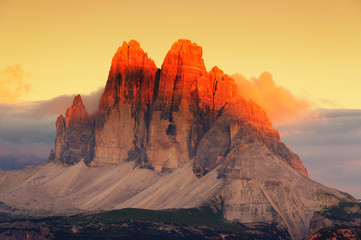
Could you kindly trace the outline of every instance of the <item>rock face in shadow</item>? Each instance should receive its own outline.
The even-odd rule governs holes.
[[[99,104],[98,112],[92,116],[87,113],[78,95],[72,107],[68,109],[65,120],[61,115],[56,121],[57,131],[55,154],[52,158],[63,163],[72,164],[84,159],[87,164],[93,166],[105,166],[132,160],[138,165],[159,171],[178,168],[187,162],[194,160],[194,172],[199,178],[224,162],[234,137],[239,131],[245,138],[240,144],[245,144],[250,141],[260,140],[270,150],[306,177],[307,171],[297,155],[290,151],[281,141],[277,130],[272,128],[272,124],[263,110],[252,102],[248,102],[236,94],[237,90],[234,80],[217,67],[212,68],[210,72],[206,70],[202,56],[202,48],[188,40],[181,39],[174,43],[164,59],[161,69],[157,68],[154,63],[140,47],[139,43],[133,40],[128,43],[124,42],[113,57],[107,83]]]
[[[327,236],[327,235],[331,236],[340,237],[335,239],[341,239],[342,235],[346,239],[359,239],[357,238],[347,238],[347,234],[348,230],[357,230],[354,227],[358,228],[358,232],[360,233],[361,227],[361,202],[348,202],[344,201],[339,203],[323,209],[314,213],[310,222],[309,235],[313,234],[313,238],[311,237],[306,239],[322,239],[323,235]]]
[[[94,136],[94,122],[92,118],[88,113],[79,94],[74,98],[73,105],[67,109],[65,118],[61,115],[57,118],[56,123],[56,128],[57,132],[55,144],[55,156],[53,157],[55,161],[65,164],[75,164],[81,161],[89,162],[93,159]]]
[[[180,40],[172,45],[172,47],[165,57],[160,73],[159,85],[152,109],[152,117],[149,127],[149,139],[147,151],[147,156],[151,164],[157,169],[176,168],[190,160],[188,142],[192,126],[197,120],[194,113],[200,104],[197,100],[199,96],[198,86],[202,81],[203,93],[207,98],[204,99],[204,108],[208,107],[211,90],[211,86],[207,81],[207,74],[202,57],[202,49],[195,44],[187,40]],[[208,111],[203,109],[200,111]]]
[[[155,77],[158,70],[154,63],[140,47],[138,42],[132,40],[128,43],[124,42],[122,47],[118,49],[113,58],[105,90],[101,98],[98,110],[95,133],[95,140],[94,159],[91,165],[96,166],[113,164],[128,160],[140,159],[144,159],[144,149],[147,139],[150,109],[153,98],[153,93],[155,81]]]

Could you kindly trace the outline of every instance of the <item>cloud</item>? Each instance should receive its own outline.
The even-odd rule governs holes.
[[[287,122],[293,121],[303,113],[310,108],[310,102],[304,99],[300,99],[294,96],[290,91],[285,88],[276,85],[270,73],[265,72],[261,74],[259,78],[251,78],[251,80],[247,80],[246,78],[239,74],[231,75],[237,84],[239,94],[245,98],[250,99],[262,107],[267,113],[273,122],[277,124]]]
[[[55,115],[64,114],[67,108],[71,106],[74,98],[75,94],[71,95],[63,95],[49,100],[36,102],[35,101],[34,106],[32,112],[33,114],[50,115]],[[86,95],[82,95],[82,97],[84,104],[86,108],[89,113],[93,113],[97,110],[99,103],[100,97],[104,90],[105,89],[101,88],[96,91]]]
[[[330,110],[322,109],[312,110],[308,116],[296,122],[283,124],[277,127],[280,132],[282,140],[295,152],[300,155],[301,159],[308,169],[311,178],[326,185],[348,192],[358,198],[361,198],[361,123],[361,110],[355,109],[334,109]]]
[[[17,65],[10,66],[6,67],[3,71],[0,71],[0,103],[13,103],[20,99],[22,96],[27,94],[30,90],[30,84],[26,82],[24,78],[25,76],[24,72],[21,66],[17,64]]]
[[[334,102],[328,99],[321,99],[321,103],[322,103],[327,106],[327,105],[333,108],[336,108],[337,106],[338,105]]]
[[[325,110],[327,109],[319,109],[310,112],[308,116],[301,119],[297,122],[290,123],[286,123],[277,127],[280,131],[281,135],[288,139],[289,136],[290,143],[307,146],[318,145],[316,146],[323,145],[329,146],[334,145],[340,146],[341,145],[361,145],[361,110],[339,109]],[[297,132],[297,138],[288,131]]]
[[[54,148],[55,134],[56,134],[55,123],[56,119],[59,114],[64,114],[67,108],[71,106],[73,99],[75,95],[64,95],[52,99],[24,104],[0,104],[0,169],[2,162],[9,162],[9,159],[25,161],[26,160],[36,159],[38,163],[40,159],[46,160],[51,149]],[[82,96],[85,105],[90,113],[96,111],[103,89],[100,89],[92,93]]]
[[[27,158],[40,158],[44,161],[46,160],[50,150],[54,146],[55,134],[55,128],[54,121],[55,117],[41,115],[37,116],[27,110],[26,106],[8,105],[0,105],[0,165],[9,160],[6,159],[14,159],[12,160]]]
[[[319,109],[310,111],[308,102],[296,98],[286,89],[274,85],[271,75],[262,74],[260,78],[249,81],[239,75],[234,78],[238,83],[244,96],[251,97],[268,111],[272,119],[282,119],[277,122],[277,128],[280,132],[282,140],[295,152],[299,155],[307,168],[311,178],[326,185],[348,192],[356,197],[361,199],[361,110],[350,110],[346,109],[336,110]],[[7,163],[3,166],[10,167],[9,162],[19,160],[22,166],[29,160],[45,161],[54,145],[55,137],[55,122],[57,115],[64,114],[66,110],[72,103],[74,95],[64,95],[49,100],[23,104],[0,104],[0,169],[2,162]],[[82,97],[89,113],[96,111],[103,88]],[[297,121],[287,121],[295,117],[299,117]],[[301,114],[304,110],[308,114]]]

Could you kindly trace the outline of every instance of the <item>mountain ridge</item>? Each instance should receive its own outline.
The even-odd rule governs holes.
[[[217,67],[214,67],[207,73],[202,56],[202,48],[188,40],[181,39],[174,43],[165,58],[161,69],[157,69],[154,63],[141,48],[138,42],[132,40],[119,47],[112,60],[107,83],[99,104],[98,112],[93,115],[91,121],[87,117],[86,110],[81,107],[78,114],[83,116],[71,116],[79,119],[73,121],[79,127],[70,129],[68,134],[63,124],[57,124],[57,136],[54,160],[69,164],[81,161],[85,156],[85,162],[92,166],[99,166],[113,164],[129,160],[136,159],[140,165],[161,171],[176,168],[195,157],[194,172],[199,176],[215,168],[225,156],[230,145],[232,136],[244,122],[251,122],[254,127],[247,130],[258,133],[261,139],[277,154],[289,164],[308,177],[308,174],[299,157],[281,143],[278,131],[272,128],[272,124],[263,110],[257,105],[250,101],[245,100],[237,94],[237,87],[234,80]],[[206,145],[204,137],[222,115],[227,115],[231,121],[223,121],[224,129],[230,135],[223,138],[224,142],[228,142],[219,153],[214,152],[211,160],[201,160],[207,152],[203,151],[197,155],[198,146],[201,142]],[[62,152],[69,153],[62,148],[73,144],[81,146],[82,151],[71,156],[62,156]],[[73,141],[68,135],[87,135],[88,144],[77,139]],[[90,127],[91,132],[82,130]],[[69,125],[66,116],[65,127]],[[66,110],[72,112],[74,106]],[[231,107],[236,104],[238,109]],[[82,98],[77,96],[77,101]]]
[[[65,118],[61,115],[56,120],[57,135],[55,145],[47,163],[31,171],[10,172],[0,177],[0,193],[0,199],[11,208],[37,216],[64,215],[128,208],[138,208],[154,210],[209,207],[226,221],[249,226],[261,225],[274,227],[280,232],[287,232],[291,239],[302,239],[318,230],[317,213],[343,202],[353,203],[358,202],[352,196],[322,185],[310,179],[301,159],[281,141],[279,132],[274,128],[265,111],[256,104],[239,96],[234,80],[216,66],[207,72],[202,55],[202,48],[188,40],[179,40],[172,45],[160,70],[141,48],[138,42],[131,40],[120,47],[113,57],[106,86],[96,113],[91,115],[86,110],[79,95],[74,98],[73,105],[66,111]]]

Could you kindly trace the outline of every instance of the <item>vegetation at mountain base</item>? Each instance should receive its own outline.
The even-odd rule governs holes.
[[[52,217],[36,219],[5,221],[0,223],[0,237],[7,237],[7,239],[17,239],[27,236],[37,237],[37,239],[251,239],[290,239],[288,233],[277,230],[275,226],[259,223],[252,226],[247,226],[236,223],[227,222],[209,208],[205,207],[194,209],[161,210],[159,211],[140,209],[125,209],[109,211],[88,215],[79,215],[67,217]]]

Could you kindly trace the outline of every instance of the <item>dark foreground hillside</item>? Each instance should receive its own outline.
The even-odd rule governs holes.
[[[271,225],[257,224],[251,227],[238,224],[233,224],[225,221],[208,209],[204,208],[202,209],[184,209],[178,210],[156,211],[140,209],[126,209],[110,211],[89,215],[81,215],[69,217],[55,217],[38,219],[22,220],[15,220],[0,223],[0,239],[198,239],[286,239],[290,239],[288,232],[281,232]]]

